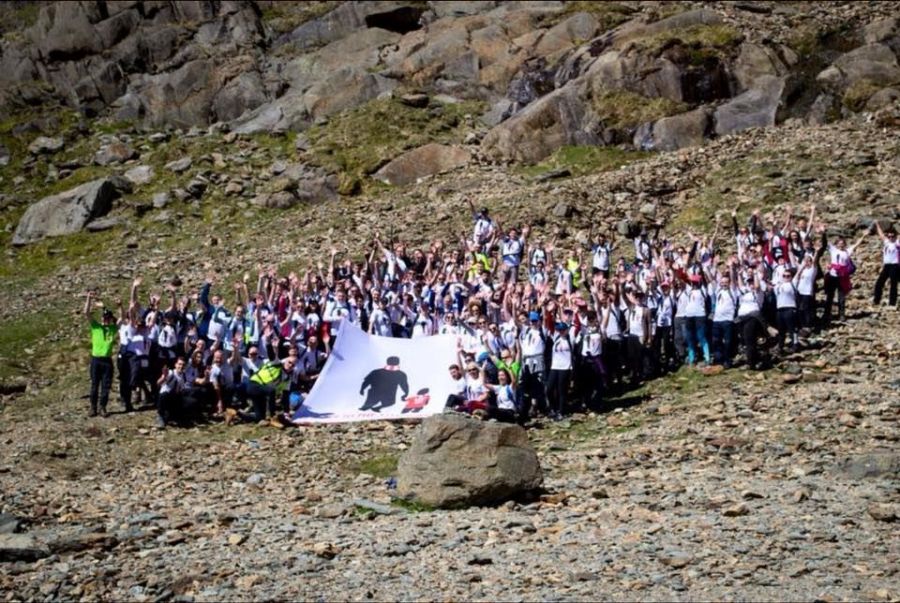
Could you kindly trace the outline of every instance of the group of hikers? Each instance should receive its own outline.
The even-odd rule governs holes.
[[[486,418],[526,423],[538,416],[555,419],[577,409],[601,411],[626,390],[685,365],[766,368],[774,356],[795,352],[810,334],[844,318],[859,246],[870,231],[882,240],[882,269],[874,289],[873,304],[880,305],[885,285],[889,283],[889,305],[897,308],[898,246],[896,231],[877,224],[850,244],[841,236],[831,237],[811,205],[808,216],[797,216],[788,208],[782,220],[753,211],[744,225],[732,211],[730,234],[725,234],[718,220],[712,236],[669,238],[659,224],[634,229],[626,235],[590,231],[587,242],[562,246],[523,227],[506,229],[484,209],[477,212],[469,201],[474,218],[472,233],[451,244],[436,240],[421,249],[376,235],[356,259],[332,247],[327,265],[320,261],[301,274],[260,267],[252,291],[250,273],[233,285],[232,300],[212,291],[216,280],[210,275],[194,295],[179,295],[180,280],[172,279],[163,292],[140,299],[141,278],[134,279],[127,304],[118,298],[110,309],[88,292],[84,308],[92,336],[90,414],[106,416],[114,372],[118,372],[119,397],[126,412],[144,403],[155,405],[158,425],[190,422],[205,417],[270,423],[279,427],[289,424],[321,371],[345,320],[376,336],[413,338],[450,333],[458,338],[458,362],[449,367],[455,388],[446,407]]]

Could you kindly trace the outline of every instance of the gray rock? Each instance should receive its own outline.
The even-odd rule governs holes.
[[[776,113],[781,103],[781,99],[785,86],[784,78],[765,76],[758,79],[756,83],[757,87],[747,91],[718,108],[715,113],[715,130],[718,135],[722,136],[755,127],[767,127],[775,124]]]
[[[23,245],[38,241],[46,237],[60,236],[80,231],[89,222],[105,215],[111,210],[113,201],[118,198],[123,190],[122,183],[115,178],[106,178],[92,181],[65,192],[47,197],[30,206],[18,223],[12,241],[13,245]]]
[[[165,168],[176,173],[180,173],[185,171],[191,167],[192,163],[192,158],[188,156],[172,161],[166,164]]]
[[[0,534],[12,534],[18,532],[24,522],[23,522],[22,518],[6,513],[0,513]]]
[[[702,107],[692,111],[661,119],[651,125],[647,125],[637,130],[633,142],[636,147],[645,150],[654,150],[669,151],[702,144],[710,132],[710,111]]]
[[[152,203],[153,207],[157,209],[161,209],[167,206],[170,201],[170,194],[167,192],[161,192],[154,194],[152,199]]]
[[[124,173],[124,177],[130,181],[135,185],[142,185],[150,183],[155,177],[155,172],[152,166],[145,165],[141,165],[130,169]]]
[[[50,555],[50,549],[44,544],[40,543],[32,536],[28,534],[0,534],[0,561],[35,561]]]
[[[564,219],[570,217],[572,213],[572,209],[570,205],[564,202],[558,202],[554,207],[552,214],[555,217]]]
[[[91,232],[98,232],[111,229],[122,224],[121,218],[108,216],[89,222],[85,229]]]
[[[208,184],[205,180],[199,178],[195,178],[187,185],[186,189],[189,194],[195,198],[200,199],[207,188]]]
[[[39,136],[29,144],[28,149],[31,154],[49,154],[54,153],[62,149],[64,145],[64,140],[60,137],[53,137]]]
[[[0,167],[5,166],[9,164],[11,158],[10,153],[7,147],[1,144],[0,145]]]
[[[413,93],[409,94],[405,94],[400,97],[400,101],[401,103],[412,107],[421,108],[427,107],[429,103],[429,97],[427,94],[419,93]]]
[[[411,446],[400,458],[397,477],[399,495],[430,506],[446,508],[499,503],[516,496],[537,490],[542,485],[542,473],[536,452],[529,442],[527,434],[520,426],[494,422],[483,422],[460,415],[438,415],[425,419],[418,429]]]
[[[120,142],[114,142],[100,149],[94,156],[94,162],[99,165],[104,166],[119,163],[123,163],[137,156],[137,152],[129,146]]]
[[[410,184],[423,177],[442,173],[463,166],[471,160],[471,154],[464,148],[460,146],[431,143],[403,154],[390,162],[377,171],[373,177],[386,183],[394,185],[401,185]]]
[[[839,462],[836,467],[838,471],[856,479],[880,477],[884,476],[895,478],[900,477],[900,454],[886,452],[861,455],[846,458]]]

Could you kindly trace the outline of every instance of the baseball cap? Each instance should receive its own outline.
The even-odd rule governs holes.
[[[530,321],[539,321],[540,319],[540,314],[537,312],[533,311],[529,313],[528,317]]]

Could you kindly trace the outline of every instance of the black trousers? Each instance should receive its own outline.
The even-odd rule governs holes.
[[[119,393],[121,401],[125,409],[130,411],[132,408],[132,394],[131,359],[134,355],[129,353],[119,354],[117,361],[117,365],[119,376]]]
[[[535,404],[539,412],[546,412],[547,406],[547,401],[544,383],[544,375],[542,370],[533,369],[529,362],[523,364],[520,390],[521,394],[520,414],[526,421],[530,415],[532,404]]]
[[[549,376],[547,382],[547,394],[551,410],[555,410],[559,414],[563,414],[565,409],[570,378],[571,374],[571,370],[550,369]]]
[[[248,385],[247,393],[253,405],[254,417],[256,421],[263,421],[266,417],[266,411],[268,410],[269,414],[274,417],[276,413],[276,390],[274,386],[268,385],[261,385],[251,381]]]
[[[792,346],[796,341],[797,325],[795,308],[782,308],[777,310],[776,321],[776,325],[779,332],[777,341],[779,350],[783,348],[786,336],[790,335]]]
[[[734,321],[715,321],[712,323],[711,340],[712,353],[715,364],[722,365],[727,368],[731,366],[732,354],[732,346],[734,327]]]
[[[815,300],[813,295],[806,295],[798,294],[798,320],[800,328],[809,329],[813,328],[815,324]]]
[[[624,342],[620,339],[608,339],[604,344],[603,354],[604,366],[606,370],[606,378],[609,385],[620,385],[623,373]]]
[[[843,320],[845,313],[845,309],[846,297],[844,293],[840,291],[840,278],[826,274],[824,283],[825,297],[823,324],[828,325],[831,321],[832,308],[836,292],[838,296],[838,304],[839,318]]]
[[[661,374],[676,367],[678,363],[677,353],[674,342],[674,334],[672,326],[657,326],[653,341],[653,350],[652,359],[655,364],[654,369],[656,373]]]
[[[759,360],[758,338],[761,326],[761,321],[755,314],[742,318],[741,327],[741,331],[746,359],[749,368],[754,369],[758,366]]]
[[[877,305],[881,303],[884,286],[888,280],[890,281],[889,298],[889,305],[896,306],[898,298],[898,279],[900,279],[900,264],[884,264],[875,285],[874,292],[874,303]]]
[[[111,357],[92,357],[90,365],[90,375],[91,381],[90,398],[91,412],[95,414],[98,410],[98,402],[101,410],[105,411],[107,407],[109,398],[113,375],[113,363]]]
[[[629,335],[627,341],[627,354],[629,371],[631,376],[632,385],[639,383],[643,380],[645,372],[644,366],[646,354],[644,345],[639,337],[635,335]]]

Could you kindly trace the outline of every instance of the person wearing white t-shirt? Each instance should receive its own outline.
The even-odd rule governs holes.
[[[487,389],[494,393],[496,402],[491,411],[490,416],[501,422],[515,423],[517,419],[516,393],[514,379],[508,370],[504,369],[499,369],[497,374],[498,378],[498,384],[488,384],[482,367],[481,379]]]
[[[715,364],[730,368],[732,361],[732,350],[734,326],[734,321],[737,315],[739,293],[732,283],[730,274],[724,274],[719,277],[714,296],[714,309],[712,323],[712,356]]]
[[[896,308],[898,299],[898,280],[900,280],[900,259],[898,259],[898,249],[900,249],[900,243],[898,243],[896,231],[891,228],[887,232],[883,231],[880,224],[876,222],[877,231],[883,243],[882,252],[882,269],[875,284],[873,301],[876,306],[880,305],[885,284],[890,280],[889,299],[889,305]]]
[[[555,326],[555,333],[551,341],[551,365],[547,383],[547,390],[551,412],[551,416],[555,419],[561,419],[565,408],[572,367],[573,344],[570,338],[569,325],[564,322],[557,322]]]
[[[832,317],[832,309],[835,293],[837,293],[838,301],[838,310],[839,320],[844,320],[846,309],[846,298],[852,288],[851,279],[853,268],[852,254],[866,235],[866,232],[854,243],[848,246],[844,238],[839,236],[834,245],[828,244],[824,227],[821,227],[823,247],[827,248],[830,260],[829,267],[825,274],[825,281],[824,286],[826,298],[824,306],[823,322],[826,326],[830,324]]]
[[[799,327],[805,329],[811,329],[815,321],[815,283],[818,272],[818,268],[813,255],[805,254],[793,278],[793,283],[797,290],[797,299],[798,321]]]
[[[796,314],[798,301],[798,292],[794,283],[791,269],[787,269],[782,273],[781,282],[775,282],[773,286],[776,302],[776,324],[779,332],[777,340],[779,355],[783,352],[784,343],[787,336],[790,336],[792,351],[796,351],[798,347]]]

